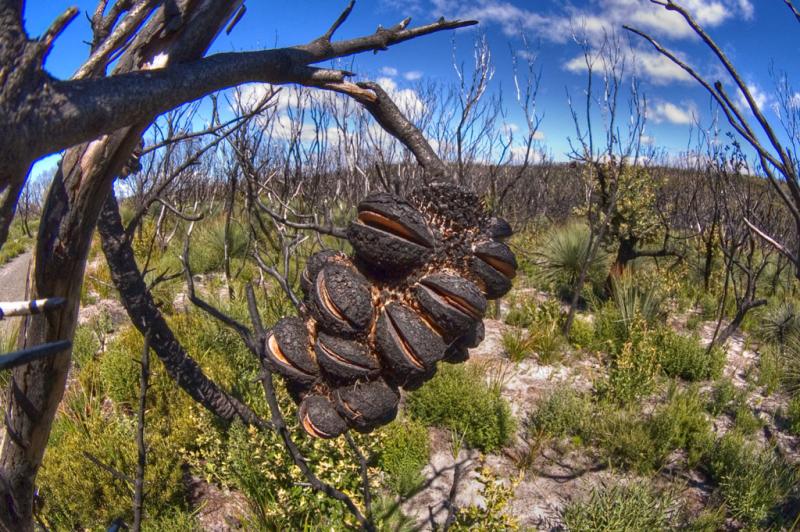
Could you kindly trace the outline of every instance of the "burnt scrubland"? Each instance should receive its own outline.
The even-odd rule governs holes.
[[[321,63],[476,23],[444,19],[422,26],[399,23],[353,39],[335,38],[353,3],[314,41],[292,48],[205,56],[205,51],[222,28],[232,29],[245,13],[229,2],[104,2],[90,18],[93,33],[89,58],[72,80],[52,80],[41,61],[78,10],[67,10],[40,40],[25,35],[18,2],[0,2],[0,56],[14,43],[20,74],[0,89],[2,120],[47,141],[18,138],[0,152],[0,279],[18,279],[1,290],[2,299],[48,299],[19,311],[0,331],[2,351],[29,355],[0,373],[7,415],[0,461],[0,524],[7,530],[105,530],[116,525],[138,530],[795,530],[800,522],[800,200],[795,128],[776,134],[726,55],[678,3],[658,1],[707,41],[745,104],[694,72],[732,128],[728,135],[717,122],[700,125],[686,152],[669,157],[645,139],[648,110],[644,85],[626,68],[622,38],[608,34],[598,51],[582,47],[587,66],[585,91],[568,99],[575,128],[566,162],[555,159],[539,134],[544,112],[535,106],[542,79],[533,48],[512,55],[515,90],[510,98],[495,90],[493,49],[478,33],[469,64],[455,63],[456,80],[419,83],[410,93]],[[64,149],[56,174],[27,179],[19,161]],[[692,67],[637,28],[627,28],[686,70]],[[786,89],[781,124],[798,123],[800,110]],[[526,127],[510,129],[504,119],[512,106]],[[168,51],[167,66],[152,71],[155,50]]]

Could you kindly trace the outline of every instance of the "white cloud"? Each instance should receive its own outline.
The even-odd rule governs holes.
[[[398,75],[398,69],[393,67],[385,66],[380,69],[380,73],[386,76],[394,77]]]
[[[393,79],[386,77],[380,77],[376,81],[389,95],[394,101],[402,112],[413,122],[416,118],[421,116],[425,112],[426,107],[416,91],[409,88],[403,89],[399,89],[397,84]]]
[[[625,62],[629,65],[633,65],[632,69],[628,67],[628,73],[635,72],[640,76],[649,79],[653,84],[664,85],[676,81],[691,81],[690,76],[681,68],[658,52],[642,51],[636,51],[626,48],[621,51],[625,56]],[[565,70],[575,73],[584,73],[587,69],[585,57],[581,54],[567,61],[564,65]],[[594,51],[590,60],[597,65],[601,64],[597,56],[598,51]]]
[[[753,83],[748,83],[747,87],[755,103],[759,109],[764,109],[766,105],[770,102],[770,97],[757,85]],[[749,110],[750,108],[744,94],[740,91],[738,91],[738,103],[741,109],[745,110]]]
[[[690,103],[686,104],[682,107],[670,102],[664,101],[658,101],[647,112],[648,117],[657,123],[667,122],[679,125],[689,125],[695,123],[698,114],[694,104]]]
[[[406,80],[410,81],[414,81],[418,80],[422,78],[423,74],[421,71],[418,71],[414,70],[416,71],[410,71],[406,72],[403,76]]]
[[[600,39],[611,30],[620,28],[622,24],[627,23],[658,35],[673,38],[688,38],[694,33],[679,14],[643,0],[592,0],[585,8],[577,8],[567,3],[560,12],[543,14],[542,10],[524,9],[507,0],[432,0],[433,14],[464,18],[474,18],[485,24],[498,24],[507,35],[517,35],[521,32],[535,32],[539,37],[556,42],[564,42],[570,38],[574,30],[581,30],[593,41]],[[755,9],[749,0],[682,0],[682,4],[701,25],[714,28],[735,17],[751,18]]]
[[[534,140],[544,140],[545,138],[545,134],[541,130],[537,130],[534,134],[533,136]]]

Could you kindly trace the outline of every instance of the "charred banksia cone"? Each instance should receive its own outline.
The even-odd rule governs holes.
[[[451,341],[463,334],[483,318],[486,308],[486,300],[477,286],[473,283],[459,276],[438,273],[423,277],[414,288],[414,293],[421,309],[436,329],[440,331],[446,341]]]
[[[397,302],[387,304],[377,322],[376,335],[376,343],[380,356],[386,367],[386,373],[395,382],[401,385],[411,378],[431,371],[443,356],[447,346],[441,336],[417,313],[410,308]]]
[[[385,274],[392,274],[424,263],[434,247],[434,240],[423,215],[405,200],[394,195],[386,193],[374,193],[359,204],[357,220],[348,227],[348,239],[355,250],[357,256],[371,266]]]
[[[354,268],[334,263],[324,265],[317,275],[312,287],[309,307],[312,315],[322,329],[330,333],[351,337],[366,330],[370,323],[372,316],[372,307],[370,286],[365,277]]]
[[[327,439],[339,436],[347,430],[348,426],[344,419],[339,415],[336,409],[329,399],[320,395],[308,395],[301,401],[298,413],[299,421],[306,433],[314,437]]]
[[[299,420],[305,432],[314,437],[333,438],[349,428],[366,433],[395,418],[401,389],[414,390],[435,375],[438,362],[463,362],[484,337],[483,319],[488,299],[498,298],[509,290],[518,266],[513,251],[503,242],[512,235],[507,221],[486,214],[477,196],[447,183],[424,186],[405,199],[389,193],[373,193],[358,205],[358,219],[351,223],[346,235],[355,252],[352,257],[338,251],[324,251],[311,255],[299,280],[305,296],[300,318],[281,319],[267,336],[265,355],[270,367],[285,378],[292,399],[300,404]]]
[[[361,383],[338,389],[336,393],[337,401],[337,410],[350,426],[361,432],[368,432],[377,427],[391,422],[396,416],[400,397],[399,392],[381,379],[370,382]]]
[[[266,341],[265,355],[273,371],[277,372],[291,381],[299,383],[309,383],[315,381],[319,372],[317,364],[309,349],[309,337],[305,322],[299,318],[282,318],[273,328]]]

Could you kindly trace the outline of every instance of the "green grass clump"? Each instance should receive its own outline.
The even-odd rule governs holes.
[[[728,511],[729,515],[749,527],[758,527],[765,526],[780,518],[780,507],[786,500],[797,481],[797,473],[771,449],[759,450],[752,443],[746,442],[742,434],[735,430],[729,432],[719,439],[711,451],[707,461],[707,467],[711,477],[717,486],[716,493]]]
[[[779,389],[783,380],[784,376],[780,353],[779,349],[773,346],[768,346],[761,351],[758,364],[759,370],[757,381],[758,386],[763,386],[765,395],[770,395]]]
[[[519,362],[531,356],[532,352],[532,347],[530,338],[525,332],[518,330],[506,330],[503,334],[501,339],[503,348],[509,359],[514,362]]]
[[[667,327],[661,327],[654,333],[654,340],[659,353],[659,362],[665,374],[671,377],[678,377],[688,381],[697,381],[718,378],[721,374],[725,361],[725,353],[723,349],[716,347],[709,352],[701,343],[698,335],[684,336]]]
[[[800,396],[796,396],[789,401],[785,414],[789,432],[795,435],[800,435]]]
[[[762,428],[764,424],[762,420],[755,415],[750,407],[743,401],[737,405],[732,414],[735,428],[744,435],[748,436],[752,435]]]
[[[412,419],[395,420],[383,430],[384,437],[381,443],[379,462],[381,468],[387,475],[387,483],[396,493],[403,495],[412,491],[424,480],[420,472],[428,461],[430,451],[427,428],[421,423]]]
[[[561,297],[570,297],[585,261],[588,256],[591,242],[588,228],[585,224],[575,223],[553,229],[544,241],[540,251],[541,259],[539,265],[542,271],[542,277]],[[601,293],[607,273],[608,255],[601,250],[595,256],[588,266],[586,281],[586,287],[595,293]]]
[[[670,507],[672,503],[671,497],[666,497],[643,482],[634,482],[629,484],[618,484],[610,487],[594,488],[587,499],[570,503],[564,508],[563,517],[565,528],[572,532],[620,531],[631,532],[664,530],[670,528]]]
[[[412,417],[428,425],[442,426],[462,435],[467,445],[488,452],[501,448],[508,442],[514,432],[515,424],[507,402],[501,397],[499,387],[488,385],[480,368],[474,366],[454,365],[442,365],[435,377],[418,390],[408,395],[407,407]]]
[[[725,378],[718,381],[712,390],[710,398],[706,406],[707,411],[715,417],[723,413],[733,411],[732,405],[744,400],[742,393],[738,391],[730,379]]]
[[[685,451],[687,464],[693,466],[697,464],[713,439],[710,422],[703,413],[703,402],[697,390],[693,388],[681,391],[673,387],[668,394],[667,402],[657,407],[650,416],[645,417],[632,408],[619,408],[612,403],[603,403],[595,414],[588,429],[591,440],[603,453],[607,461],[615,466],[645,474],[660,469],[666,462],[670,454],[679,448]]]
[[[567,387],[559,387],[546,396],[540,398],[534,410],[529,416],[525,423],[528,433],[535,437],[571,437],[585,439],[588,425],[592,419],[592,403],[589,394],[581,393]]]

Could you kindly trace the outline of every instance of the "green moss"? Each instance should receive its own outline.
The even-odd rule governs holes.
[[[515,424],[508,405],[500,395],[498,388],[487,385],[480,369],[473,366],[457,365],[442,365],[434,378],[419,389],[408,395],[407,407],[412,417],[428,425],[442,426],[463,435],[466,444],[487,452],[499,449],[509,441],[514,431]]]

